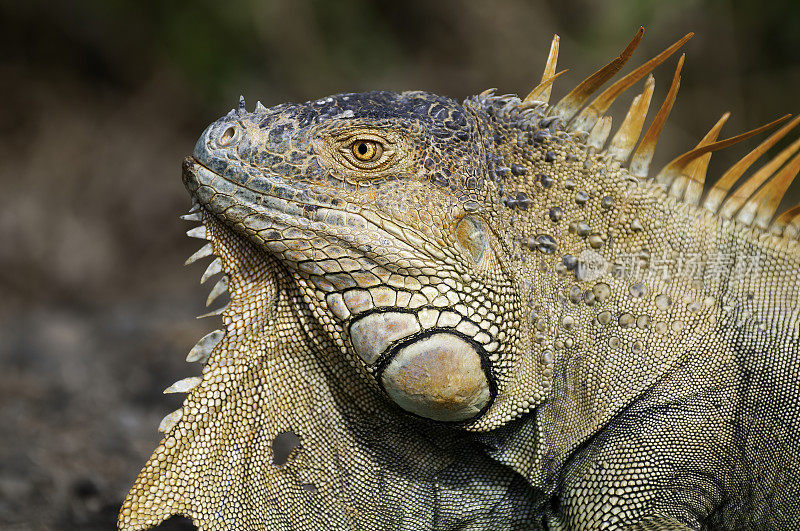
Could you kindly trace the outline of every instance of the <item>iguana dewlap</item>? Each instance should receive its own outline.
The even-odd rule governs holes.
[[[485,92],[461,102],[424,92],[343,94],[305,103],[246,109],[244,103],[208,127],[183,165],[183,180],[195,204],[185,219],[201,222],[187,234],[208,241],[187,263],[212,256],[203,280],[219,275],[208,302],[228,293],[231,301],[218,310],[224,326],[201,339],[186,359],[203,364],[202,376],[178,381],[166,391],[189,393],[181,408],[162,421],[164,437],[127,496],[119,516],[119,529],[146,529],[174,514],[187,515],[202,529],[324,530],[546,529],[789,529],[800,520],[800,281],[800,208],[775,216],[778,204],[800,167],[797,140],[753,172],[751,165],[800,122],[788,121],[708,188],[705,179],[710,153],[766,130],[777,122],[728,140],[717,141],[726,113],[696,147],[656,173],[648,168],[657,140],[677,94],[682,56],[665,102],[644,130],[655,81],[649,73],[684,44],[691,34],[589,100],[625,63],[642,37],[641,29],[621,55],[551,106],[549,100],[559,49],[555,37],[541,83],[525,99]],[[643,88],[615,133],[605,111],[623,91],[644,79]],[[278,451],[287,440],[294,443],[288,456]]]

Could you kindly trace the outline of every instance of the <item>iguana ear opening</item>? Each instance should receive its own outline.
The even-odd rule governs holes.
[[[460,220],[456,226],[455,233],[455,238],[456,248],[463,254],[471,260],[476,267],[482,263],[488,243],[488,237],[486,228],[484,224],[480,219],[470,216],[466,216]]]

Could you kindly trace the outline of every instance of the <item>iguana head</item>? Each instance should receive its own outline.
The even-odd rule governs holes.
[[[776,195],[727,194],[738,176],[726,177],[700,201],[709,153],[764,129],[716,143],[725,116],[694,149],[647,179],[653,148],[676,95],[682,58],[665,102],[637,146],[655,83],[650,76],[609,144],[611,120],[603,115],[615,98],[671,55],[689,36],[620,80],[587,105],[590,95],[624,65],[641,37],[641,31],[619,57],[587,79],[555,105],[548,103],[558,49],[556,37],[541,83],[525,99],[486,92],[461,102],[423,92],[343,94],[305,103],[247,110],[244,103],[209,126],[184,164],[183,178],[195,204],[187,219],[203,222],[188,234],[210,240],[190,261],[216,254],[204,277],[223,274],[210,299],[229,291],[230,303],[219,310],[225,326],[202,339],[187,359],[204,362],[203,376],[180,381],[167,391],[189,391],[184,406],[161,422],[165,437],[139,477],[120,514],[121,528],[141,529],[175,513],[190,515],[198,525],[280,529],[361,528],[531,528],[554,488],[559,467],[577,447],[684,358],[696,339],[710,334],[721,313],[720,282],[700,286],[686,275],[640,277],[624,268],[643,265],[674,251],[708,253],[719,249],[732,214],[742,225],[771,218]],[[300,441],[287,459],[279,459],[275,441],[290,432]],[[781,216],[771,226],[773,232],[793,231],[800,223],[795,214]],[[760,155],[798,123],[795,119],[756,149]],[[775,158],[782,165],[799,144]],[[797,157],[787,167],[800,168]]]
[[[474,429],[494,428],[540,399],[549,376],[542,348],[532,347],[524,313],[523,292],[504,233],[508,220],[496,212],[504,210],[492,161],[486,158],[496,141],[481,102],[469,101],[462,104],[433,94],[376,92],[363,94],[344,94],[301,104],[234,112],[212,124],[197,143],[193,157],[186,160],[184,179],[191,193],[205,209],[290,269],[326,331],[329,340],[339,346],[338,354],[356,362],[395,403],[410,413],[438,421],[459,423]]]

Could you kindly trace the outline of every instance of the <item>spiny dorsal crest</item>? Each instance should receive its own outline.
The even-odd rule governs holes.
[[[690,33],[613,84],[589,102],[591,96],[622,69],[643,37],[644,29],[640,28],[631,41],[618,57],[588,77],[553,106],[549,106],[553,82],[567,70],[556,73],[560,37],[554,36],[541,81],[522,101],[520,106],[525,109],[546,107],[544,114],[561,120],[569,132],[585,134],[585,144],[596,152],[622,164],[633,176],[654,182],[670,195],[688,204],[699,206],[723,218],[791,239],[800,238],[800,207],[794,207],[776,217],[776,211],[788,188],[800,170],[800,139],[785,148],[737,186],[742,176],[756,161],[800,123],[800,116],[789,121],[731,167],[703,194],[710,157],[713,152],[731,146],[770,129],[787,120],[792,115],[787,115],[763,126],[724,140],[716,140],[730,113],[726,112],[694,148],[674,159],[656,174],[650,173],[650,166],[659,137],[677,96],[684,56],[680,57],[666,98],[643,136],[641,134],[656,84],[651,71],[669,58],[692,37]],[[634,97],[622,124],[610,140],[613,119],[605,114],[616,99],[647,75],[643,91]]]

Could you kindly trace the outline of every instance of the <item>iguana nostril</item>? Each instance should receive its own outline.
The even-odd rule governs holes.
[[[238,138],[238,130],[235,126],[230,126],[225,129],[218,139],[217,143],[219,147],[226,147],[236,142]]]

